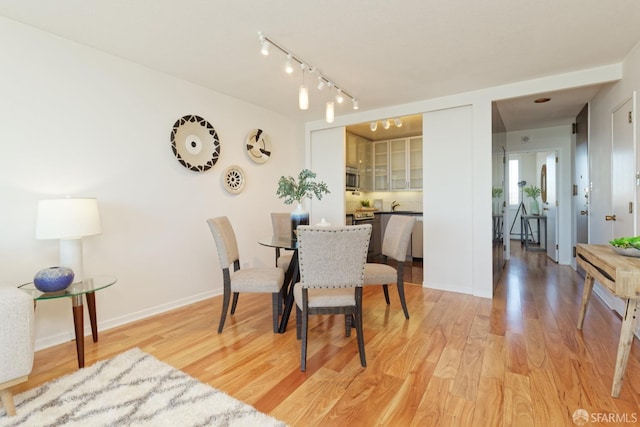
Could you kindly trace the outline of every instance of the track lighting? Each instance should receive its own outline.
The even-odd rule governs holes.
[[[391,124],[391,123],[390,119],[383,119],[385,120],[381,120],[381,124],[384,129],[386,130],[390,128]],[[399,118],[395,118],[391,120],[393,120],[393,124],[397,127],[401,127],[402,125],[402,120]],[[373,121],[375,122],[370,122],[370,130],[373,132],[377,130],[377,121]],[[358,101],[354,100],[354,104]],[[358,109],[355,107],[354,105],[354,109]]]
[[[305,65],[300,63],[302,76],[302,81],[301,85],[299,89],[299,108],[302,110],[307,110],[309,106],[309,96],[307,87],[305,86],[304,77],[304,73]]]
[[[290,74],[294,72],[293,63],[295,61],[300,65],[302,74],[302,83],[299,89],[299,108],[305,110],[309,108],[309,93],[304,81],[304,73],[305,69],[311,73],[318,73],[318,78],[317,89],[322,90],[326,85],[330,89],[333,85],[336,89],[335,101],[339,104],[343,104],[345,97],[351,98],[353,110],[358,110],[359,106],[358,101],[349,93],[343,88],[338,86],[324,75],[318,72],[316,67],[308,64],[308,62],[302,60],[297,56],[272,40],[265,36],[263,33],[259,32],[258,37],[261,44],[261,52],[264,56],[269,54],[269,47],[272,45],[276,49],[286,55],[286,62],[285,69],[286,73]],[[331,100],[326,103],[326,121],[331,124],[334,120],[334,102]],[[328,96],[331,98],[331,89]]]
[[[325,119],[327,123],[333,123],[334,121],[334,102],[329,100],[326,104]]]
[[[285,71],[287,74],[291,74],[293,71],[293,69],[291,61],[291,55],[288,55],[287,57],[287,61],[285,67]]]
[[[269,42],[264,36],[262,33],[258,33],[258,36],[261,43],[261,51],[262,55],[267,56],[269,53]]]

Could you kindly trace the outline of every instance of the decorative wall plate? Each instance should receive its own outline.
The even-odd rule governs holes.
[[[188,115],[182,117],[175,122],[171,134],[171,145],[173,153],[181,164],[188,169],[197,172],[203,172],[209,169],[218,161],[220,154],[220,142],[217,133],[211,124],[200,116],[194,115]]]
[[[241,192],[245,184],[245,177],[244,173],[240,167],[235,165],[232,165],[226,169],[223,175],[223,183],[225,188],[229,193],[233,194],[237,194]]]
[[[249,158],[255,162],[262,164],[269,160],[272,151],[270,137],[261,129],[254,129],[248,134],[246,141],[246,147]]]

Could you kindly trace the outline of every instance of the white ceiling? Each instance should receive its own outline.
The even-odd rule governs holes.
[[[285,57],[274,50],[267,58],[260,55],[257,35],[260,31],[319,70],[358,99],[361,111],[373,109],[620,62],[640,38],[640,2],[636,0],[561,0],[404,0],[393,2],[378,0],[326,0],[319,2],[288,0],[273,2],[262,0],[0,0],[0,15],[33,26],[74,41],[261,106],[297,120],[309,121],[323,119],[327,91],[317,92],[308,75],[306,79],[310,90],[310,109],[304,112],[297,109],[297,89],[302,78],[298,69],[290,76],[283,72]],[[545,126],[550,122],[570,120],[594,94],[597,87],[553,94],[551,103],[533,104],[530,98],[498,102],[499,108],[508,130]],[[352,111],[346,104],[336,108],[337,115]]]

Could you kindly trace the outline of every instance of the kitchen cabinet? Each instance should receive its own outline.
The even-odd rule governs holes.
[[[423,217],[419,215],[416,219],[412,233],[411,244],[411,257],[423,259]]]
[[[358,171],[360,179],[360,185],[359,189],[362,191],[371,191],[373,187],[372,180],[373,180],[372,163],[372,156],[371,141],[358,135],[347,133],[346,136],[346,165],[355,167]]]
[[[373,170],[374,174],[373,179],[373,186],[374,191],[389,191],[389,172],[388,161],[389,157],[388,152],[388,141],[375,141],[373,149],[373,163],[374,161]]]
[[[415,137],[401,138],[385,141],[378,141],[374,142],[374,153],[373,157],[374,165],[374,191],[422,190],[422,136]]]
[[[382,251],[382,234],[381,215],[375,215],[372,226],[372,233],[370,238],[371,242],[372,253],[373,257],[381,255]]]

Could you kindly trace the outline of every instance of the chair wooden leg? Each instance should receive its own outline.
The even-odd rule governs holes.
[[[353,320],[353,314],[351,313],[346,313],[345,316],[345,334],[346,338],[351,336],[351,331],[352,327],[355,327]]]
[[[282,315],[283,311],[284,303],[284,293],[282,288],[278,293],[278,315]]]
[[[272,306],[273,328],[273,332],[276,333],[278,332],[279,324],[279,313],[281,310],[281,300],[280,296],[281,296],[280,292],[275,292],[277,293],[272,293]]]
[[[302,336],[302,332],[301,334],[302,328],[302,313],[299,307],[296,306],[296,336],[298,340],[300,340]]]
[[[404,272],[403,274],[404,266],[404,262],[399,262],[397,268],[398,276],[397,281],[397,285],[399,296],[404,314],[406,319],[409,319],[409,315],[405,297],[404,288]]]
[[[301,363],[301,371],[304,372],[306,371],[307,341],[308,329],[308,307],[305,307],[302,311],[302,328]]]
[[[235,314],[235,312],[237,305],[239,294],[238,292],[234,292],[233,295],[233,300],[231,308],[231,314]]]
[[[385,300],[387,305],[390,305],[389,293],[388,289],[388,285],[384,283],[383,288]]]
[[[218,331],[218,334],[222,332],[229,306],[230,294],[230,282],[226,280],[225,276],[223,295],[223,303]]]
[[[366,359],[364,343],[363,327],[362,310],[362,288],[356,288],[356,302],[355,317],[357,338],[361,364],[362,367],[366,367]]]
[[[8,416],[15,416],[16,412],[12,393],[9,388],[0,390],[0,397],[3,404],[6,412]]]

